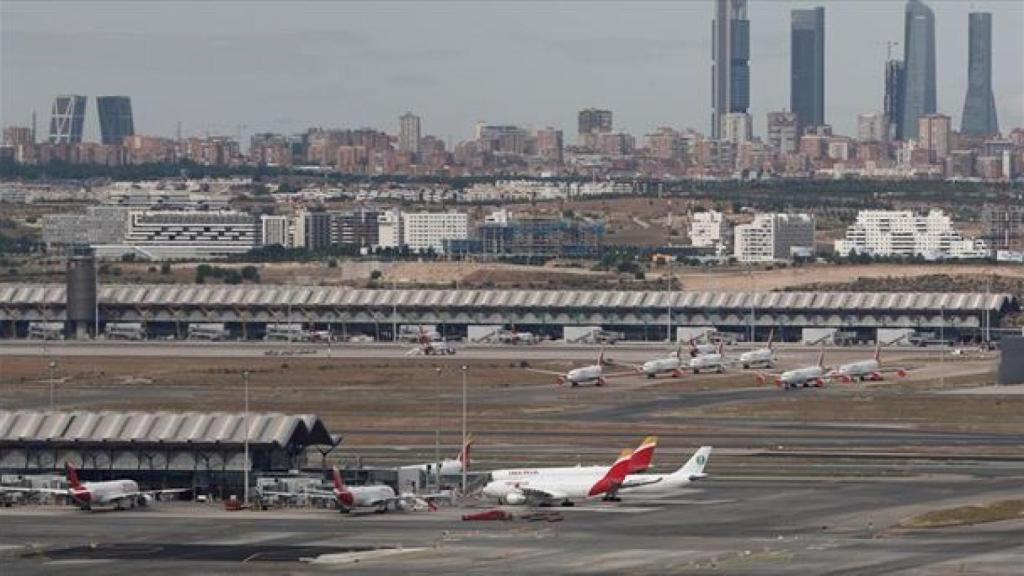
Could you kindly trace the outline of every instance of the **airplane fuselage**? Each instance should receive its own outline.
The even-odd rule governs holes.
[[[596,382],[601,383],[603,375],[603,366],[596,364],[573,369],[566,373],[565,380],[572,385],[591,382]]]
[[[649,377],[653,377],[659,374],[669,372],[676,372],[681,369],[682,363],[679,358],[674,356],[652,360],[644,363],[641,367],[641,371]]]
[[[823,385],[826,372],[825,368],[820,366],[811,366],[787,371],[778,376],[778,382],[785,387],[818,386]]]
[[[741,364],[744,368],[769,366],[773,366],[775,362],[775,355],[773,350],[765,348],[746,352],[740,355],[739,359]]]
[[[140,503],[145,503],[145,498],[139,498],[139,486],[134,480],[113,480],[115,481],[91,482],[83,483],[77,486],[68,488],[68,492],[73,501],[81,506],[108,506],[126,502],[130,499],[135,499]]]
[[[876,360],[872,359],[841,365],[836,369],[835,374],[840,377],[844,377],[856,379],[864,379],[876,375],[880,368],[880,363]]]
[[[691,359],[689,363],[689,367],[695,374],[701,370],[712,370],[723,371],[725,367],[725,359],[721,354],[716,353],[698,356]]]

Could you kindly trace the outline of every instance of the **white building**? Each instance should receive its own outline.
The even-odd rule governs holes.
[[[469,232],[468,221],[468,214],[457,212],[434,213],[430,212],[401,213],[403,243],[414,251],[425,251],[432,249],[437,253],[444,253],[444,240],[463,240],[468,239]]]
[[[217,258],[247,252],[258,245],[261,231],[260,221],[253,216],[243,212],[227,211],[214,212],[200,211],[131,211],[129,215],[123,243],[94,245],[98,258],[115,258],[132,253],[138,258],[152,260]]]
[[[722,139],[738,144],[753,140],[753,121],[750,114],[737,112],[725,114],[723,122],[723,134]]]
[[[813,254],[815,221],[812,216],[805,214],[779,214],[758,214],[751,223],[736,226],[734,236],[734,255],[738,261],[744,263],[767,262],[783,260],[790,260],[795,252]]]
[[[878,113],[858,114],[858,141],[863,142],[887,142],[888,128],[885,115]]]
[[[984,258],[989,256],[989,250],[983,241],[966,238],[954,228],[950,217],[941,210],[934,209],[925,214],[917,214],[910,210],[866,210],[860,211],[854,224],[847,228],[844,240],[835,240],[834,249],[840,255],[847,255],[851,252],[879,256],[923,256],[929,259],[954,258]]]
[[[378,218],[378,247],[383,248],[398,248],[404,244],[401,217],[403,216],[398,208],[393,208],[381,212]]]
[[[261,244],[265,246],[272,245],[291,246],[290,227],[290,220],[288,216],[280,215],[261,215]]]
[[[299,210],[292,216],[290,230],[290,242],[289,246],[297,248],[306,248],[306,225],[308,213],[304,210]]]
[[[689,233],[691,245],[695,247],[704,247],[719,248],[727,242],[730,225],[724,214],[716,211],[695,212],[690,220]]]

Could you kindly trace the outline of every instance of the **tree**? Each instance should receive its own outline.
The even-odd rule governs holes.
[[[259,269],[255,266],[246,266],[241,269],[241,278],[248,282],[259,283],[260,281],[260,276]]]
[[[171,273],[172,269],[171,264],[168,262],[163,262],[160,267],[160,273],[163,275],[168,275]]]

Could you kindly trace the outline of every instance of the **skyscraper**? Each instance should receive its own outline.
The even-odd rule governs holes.
[[[825,14],[823,7],[793,10],[791,16],[791,109],[797,116],[800,127],[825,125],[825,84],[824,80],[825,70]]]
[[[105,96],[96,98],[102,143],[106,145],[120,145],[126,137],[134,135],[134,126],[130,98],[125,96]]]
[[[588,108],[580,111],[578,114],[578,144],[592,149],[596,144],[597,134],[613,132],[613,116],[612,111],[592,108]]]
[[[961,132],[970,135],[989,135],[998,133],[997,113],[992,88],[992,22],[991,13],[971,12],[969,16],[969,51],[968,86],[962,119]]]
[[[902,116],[902,135],[904,139],[917,138],[919,121],[921,116],[935,113],[937,108],[936,97],[936,57],[934,12],[920,0],[908,0],[905,13],[904,101]]]
[[[420,117],[415,115],[408,111],[400,117],[399,150],[418,154],[420,149],[421,129]]]
[[[49,139],[51,143],[61,144],[78,143],[82,141],[82,136],[87,98],[79,95],[60,95],[55,98],[52,106]]]
[[[749,57],[750,32],[746,0],[716,0],[712,39],[712,103],[713,109],[711,130],[713,139],[721,139],[724,128],[723,124],[725,115],[731,113],[747,113],[750,103],[750,80]]]
[[[903,141],[903,110],[905,71],[903,60],[888,59],[886,63],[885,78],[885,90],[883,110],[888,126],[888,139],[898,141]]]

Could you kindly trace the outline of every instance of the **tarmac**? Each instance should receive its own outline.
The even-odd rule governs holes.
[[[1024,519],[967,527],[920,530],[894,528],[901,520],[920,512],[987,499],[1020,496],[1024,489],[1024,478],[982,478],[967,476],[924,476],[899,480],[781,479],[733,479],[715,476],[669,498],[640,500],[623,496],[623,503],[585,502],[573,508],[551,508],[555,519],[463,522],[461,514],[488,509],[482,504],[473,509],[443,508],[438,511],[345,516],[325,510],[223,512],[213,505],[170,503],[124,512],[84,512],[68,508],[14,508],[0,511],[0,557],[4,574],[140,574],[225,573],[278,574],[347,572],[365,574],[817,574],[824,575],[953,573],[965,568],[972,574],[1015,574],[1024,555]]]

